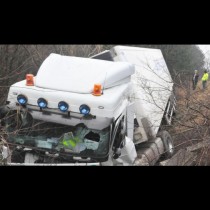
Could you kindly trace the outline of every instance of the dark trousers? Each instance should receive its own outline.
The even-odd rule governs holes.
[[[193,81],[193,90],[195,90],[197,85],[198,81]]]
[[[206,85],[207,81],[202,81],[203,89],[207,88],[206,87]]]

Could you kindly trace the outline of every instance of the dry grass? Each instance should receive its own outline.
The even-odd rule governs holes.
[[[173,135],[176,151],[209,139],[210,135],[210,81],[208,81],[206,90],[202,90],[202,83],[200,80],[195,91],[182,87],[176,87],[177,99],[177,114],[174,120],[173,126],[168,130]],[[210,164],[210,156],[208,152],[210,148],[206,147],[208,148],[203,148],[198,152],[197,165],[206,165]]]

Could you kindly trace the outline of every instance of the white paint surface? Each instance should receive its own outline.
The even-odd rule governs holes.
[[[95,84],[100,83],[104,89],[114,86],[116,86],[116,83],[129,77],[134,73],[134,67],[132,64],[124,62],[118,63],[107,61],[98,60],[86,58],[82,58],[69,56],[64,56],[56,54],[50,54],[43,63],[40,68],[38,72],[36,77],[35,84],[38,87],[53,90],[65,91],[77,93],[91,93]]]

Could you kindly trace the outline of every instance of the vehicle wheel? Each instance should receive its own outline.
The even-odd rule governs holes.
[[[163,131],[159,133],[158,136],[159,138],[160,136],[163,142],[164,147],[164,151],[165,151],[163,155],[164,155],[165,158],[169,158],[173,156],[174,152],[174,145],[173,140],[170,134],[166,131]]]

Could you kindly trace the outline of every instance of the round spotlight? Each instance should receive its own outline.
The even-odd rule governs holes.
[[[90,113],[90,109],[87,105],[83,104],[84,105],[81,105],[79,109],[81,114],[82,114],[86,115]]]
[[[46,100],[43,98],[39,98],[37,101],[38,106],[41,108],[46,108],[48,104]]]
[[[17,98],[18,103],[22,105],[26,105],[27,101],[27,100],[26,96],[22,95],[18,95]]]
[[[69,106],[66,102],[62,101],[60,103],[59,101],[58,107],[60,111],[64,112],[68,111]]]

